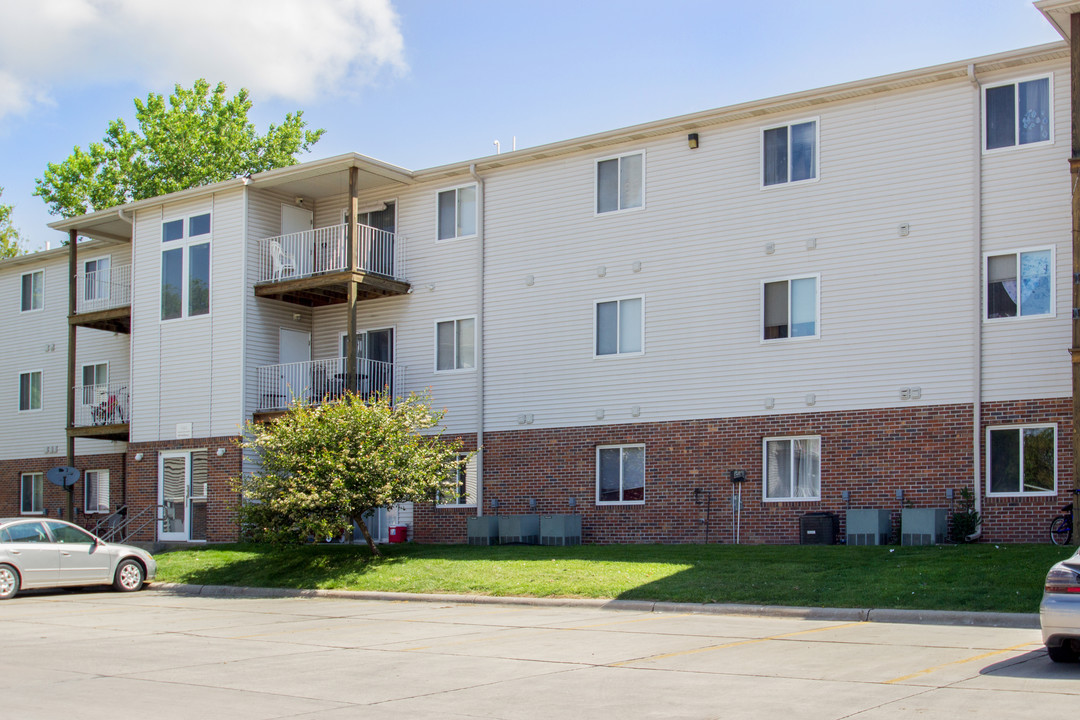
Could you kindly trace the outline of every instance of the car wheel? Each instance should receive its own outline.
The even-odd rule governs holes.
[[[117,567],[113,584],[115,589],[122,592],[132,592],[140,590],[144,584],[145,572],[141,564],[134,560],[129,558],[122,561]]]
[[[1057,663],[1075,663],[1080,659],[1077,654],[1068,643],[1055,647],[1047,646],[1047,651],[1051,660]]]
[[[18,592],[20,585],[20,579],[18,573],[12,566],[5,564],[0,564],[0,600],[12,599]]]

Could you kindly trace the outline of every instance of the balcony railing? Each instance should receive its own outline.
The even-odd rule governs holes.
[[[318,404],[338,399],[343,396],[348,386],[345,358],[331,359],[263,366],[257,369],[258,411],[282,410],[297,402],[305,404]],[[406,366],[380,361],[359,359],[357,363],[358,375],[357,382],[359,394],[365,398],[388,392],[392,397],[399,396],[404,392]]]
[[[73,427],[107,426],[130,423],[130,401],[126,382],[114,382],[107,384],[81,385],[73,387],[75,410]]]
[[[131,305],[131,265],[122,265],[94,271],[77,273],[77,313],[84,314]]]
[[[259,274],[257,282],[275,282],[346,270],[348,266],[346,254],[346,225],[342,224],[259,240],[258,252]],[[403,279],[402,247],[396,234],[360,224],[357,236],[357,264],[360,271],[376,274],[399,280]]]

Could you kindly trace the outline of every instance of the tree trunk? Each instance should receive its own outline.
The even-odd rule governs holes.
[[[352,517],[353,523],[359,527],[367,543],[372,556],[376,558],[381,558],[382,556],[375,543],[366,524],[361,516],[360,518]]]

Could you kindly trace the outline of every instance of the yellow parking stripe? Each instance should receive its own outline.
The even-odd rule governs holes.
[[[1002,654],[1036,644],[1028,642],[1002,649],[993,651],[962,659],[934,666],[903,676],[885,681],[886,684],[898,683],[928,674],[947,667],[975,661]]]

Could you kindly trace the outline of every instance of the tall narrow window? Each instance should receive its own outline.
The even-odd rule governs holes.
[[[818,333],[818,278],[814,276],[769,282],[763,283],[763,340],[806,337],[816,337]]]
[[[211,215],[206,213],[184,219],[179,219],[166,222],[162,224],[162,239],[163,245],[161,275],[161,319],[168,320],[209,314],[211,273],[210,265],[211,245],[207,238],[211,231]]]
[[[84,472],[85,498],[85,513],[109,513],[109,470],[88,470]]]
[[[477,464],[476,455],[460,453],[457,455],[458,465],[455,471],[455,483],[453,495],[440,493],[437,504],[448,506],[466,506],[475,507],[477,500],[476,470]]]
[[[109,299],[110,293],[110,274],[111,258],[105,257],[84,262],[83,299],[89,302]]]
[[[1051,76],[986,87],[984,91],[985,149],[989,150],[1043,142],[1049,142],[1053,140],[1051,89]]]
[[[643,298],[637,297],[616,300],[597,302],[595,320],[595,355],[638,354],[643,353]]]
[[[442,240],[473,236],[477,234],[477,188],[474,184],[445,191],[438,193],[438,230],[437,239]]]
[[[808,436],[806,437],[770,438],[764,439],[764,499],[769,500],[820,500],[820,436]]]
[[[990,495],[1056,495],[1056,425],[1033,425],[1009,427],[992,427],[987,429],[987,490]]]
[[[640,207],[643,205],[644,182],[644,156],[641,152],[597,161],[596,213],[602,213]]]
[[[28,411],[41,410],[42,406],[42,371],[23,372],[19,376],[19,411]]]
[[[82,405],[96,405],[102,402],[106,402],[108,397],[108,363],[87,364],[82,367]]]
[[[816,179],[817,175],[817,157],[818,153],[817,120],[811,120],[799,123],[764,129],[762,133],[762,151],[763,185],[765,186]]]
[[[624,445],[622,446],[601,446],[597,448],[597,504],[639,504],[645,501],[645,445]]]
[[[454,320],[436,322],[436,371],[471,369],[475,367],[475,318],[465,318]]]
[[[21,514],[42,514],[44,510],[43,494],[44,478],[43,473],[21,473]]]
[[[21,311],[26,312],[40,310],[43,308],[44,293],[44,271],[36,271],[21,275]]]
[[[1049,248],[987,256],[986,269],[986,318],[992,319],[1022,316],[1053,315],[1053,252]]]

